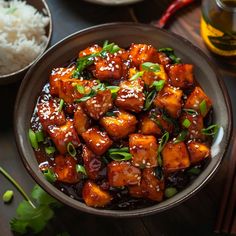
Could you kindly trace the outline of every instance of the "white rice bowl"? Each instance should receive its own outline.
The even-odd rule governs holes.
[[[7,2],[3,0],[0,0],[0,68],[0,76],[9,74],[24,68],[37,58],[44,50],[46,48],[47,40],[48,40],[46,35],[45,28],[49,23],[49,17],[44,16],[40,13],[33,6],[25,4],[26,2],[15,0]]]

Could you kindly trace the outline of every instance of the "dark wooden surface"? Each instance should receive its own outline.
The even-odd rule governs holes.
[[[55,235],[59,232],[65,231],[69,232],[71,236],[84,235],[111,235],[116,236],[135,235],[144,236],[153,235],[157,236],[194,235],[208,236],[215,235],[213,231],[217,213],[223,191],[224,183],[227,173],[227,163],[230,156],[226,155],[223,162],[215,176],[193,197],[177,207],[157,215],[139,218],[129,219],[119,219],[105,218],[82,213],[67,207],[58,210],[55,218],[41,235]],[[102,23],[117,21],[134,21],[135,17],[131,13],[135,13],[136,19],[141,22],[148,23],[158,18],[170,1],[166,0],[147,0],[132,6],[112,7],[107,7],[94,5],[77,0],[47,0],[52,13],[54,29],[53,30],[53,36],[51,44],[55,43],[71,33],[84,28]],[[0,99],[1,103],[0,124],[0,166],[4,167],[10,174],[15,177],[28,193],[33,188],[34,182],[25,169],[22,164],[14,142],[13,124],[13,112],[15,99],[20,83],[0,87]],[[235,95],[236,83],[236,68],[229,60],[217,58],[208,52],[203,43],[199,34],[200,8],[198,2],[191,7],[178,13],[171,22],[168,29],[185,37],[204,51],[209,55],[211,59],[217,63],[220,69],[232,100],[234,116],[236,118],[234,106],[236,105]],[[14,216],[17,205],[22,199],[15,190],[15,196],[13,202],[9,205],[5,205],[0,199],[0,236],[4,236],[13,235],[9,226],[9,220]],[[8,189],[13,189],[10,183],[0,175],[0,196]]]

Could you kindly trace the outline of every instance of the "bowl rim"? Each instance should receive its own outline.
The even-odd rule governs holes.
[[[218,168],[229,145],[233,124],[233,118],[231,102],[227,89],[221,77],[221,75],[218,69],[212,61],[196,46],[186,39],[181,36],[163,29],[158,29],[154,26],[140,23],[126,22],[114,22],[94,26],[78,31],[64,38],[50,48],[41,55],[27,73],[21,85],[17,95],[14,112],[14,130],[17,147],[19,153],[22,161],[25,167],[36,182],[52,196],[69,206],[87,213],[103,216],[112,217],[125,217],[123,218],[145,216],[162,212],[176,206],[190,198],[194,194],[198,192],[213,176]],[[23,149],[20,144],[20,134],[17,130],[17,126],[18,108],[20,104],[21,95],[22,95],[27,85],[28,80],[32,71],[34,70],[34,66],[49,52],[54,52],[63,42],[75,37],[95,31],[104,28],[115,27],[144,27],[161,31],[184,42],[186,44],[207,61],[209,65],[215,73],[216,78],[224,99],[228,117],[227,134],[225,137],[225,141],[224,148],[211,171],[204,180],[191,191],[175,201],[160,207],[158,207],[158,203],[151,206],[133,210],[109,210],[92,208],[77,200],[75,200],[66,195],[54,187],[55,189],[50,188],[54,185],[43,180],[35,173],[25,157]],[[170,199],[165,200],[166,202]]]
[[[22,72],[22,74],[28,70],[44,53],[47,49],[48,48],[52,38],[53,24],[52,19],[52,15],[46,0],[40,0],[44,6],[42,10],[40,11],[37,9],[40,13],[45,14],[44,10],[46,10],[46,15],[49,19],[48,30],[48,34],[46,43],[43,49],[37,57],[27,65],[19,70],[12,72],[8,74],[0,75],[0,84],[5,84],[10,83],[15,81],[14,76],[20,75]],[[26,0],[26,4],[28,4],[34,7],[35,9],[35,6],[28,3],[28,1]],[[10,81],[8,83],[6,80],[6,79]],[[1,80],[3,80],[3,83],[1,83]],[[16,80],[20,80],[20,77],[19,79]],[[22,78],[23,80],[23,77]]]

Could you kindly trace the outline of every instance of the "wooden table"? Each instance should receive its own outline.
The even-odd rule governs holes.
[[[157,236],[162,235],[168,236],[185,235],[198,235],[205,236],[215,235],[213,232],[217,211],[219,206],[224,184],[229,156],[226,155],[223,162],[215,176],[196,195],[179,206],[160,214],[146,217],[130,219],[119,219],[105,218],[82,213],[67,207],[60,209],[55,218],[41,235],[55,235],[59,232],[66,231],[73,235],[111,235],[116,236],[135,235],[142,236],[153,235]],[[71,1],[59,0],[47,0],[52,13],[54,25],[53,36],[51,44],[55,43],[64,37],[74,32],[96,24],[117,21],[131,21],[135,20],[134,13],[139,22],[148,23],[158,18],[170,1],[166,0],[147,0],[132,6],[112,7],[107,7],[95,5],[76,0]],[[10,174],[15,177],[28,193],[33,188],[34,182],[25,169],[22,164],[14,142],[13,123],[13,112],[15,99],[20,83],[0,87],[1,106],[0,125],[0,165],[10,172]],[[193,43],[204,50],[218,65],[223,75],[224,82],[226,83],[233,105],[236,105],[236,101],[234,97],[236,86],[236,67],[225,63],[227,61],[217,58],[208,52],[203,43],[199,34],[200,7],[198,3],[187,9],[182,11],[172,20],[170,30],[187,38]],[[22,198],[15,190],[15,196],[13,201],[9,206],[0,201],[0,235],[3,236],[13,235],[9,227],[9,221],[15,214],[16,207]],[[13,189],[12,185],[0,175],[0,196],[8,189]],[[234,119],[236,119],[235,109],[233,109],[234,115]]]

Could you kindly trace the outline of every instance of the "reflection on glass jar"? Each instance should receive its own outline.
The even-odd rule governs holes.
[[[201,29],[202,38],[210,50],[215,53],[222,56],[236,56],[236,0],[203,0],[202,5]]]

